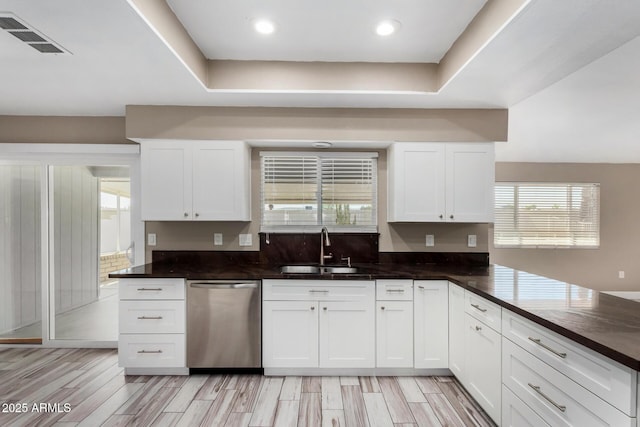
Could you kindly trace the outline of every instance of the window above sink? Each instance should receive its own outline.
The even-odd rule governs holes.
[[[319,231],[325,225],[330,231],[359,232],[377,232],[377,153],[365,152],[297,152],[261,152],[261,232],[282,232]]]

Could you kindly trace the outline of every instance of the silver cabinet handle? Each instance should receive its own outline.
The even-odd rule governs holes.
[[[155,350],[151,351],[145,350],[141,350],[136,353],[143,354],[158,354],[162,353],[162,350]]]
[[[327,311],[327,307],[323,307],[323,310],[326,311]]]
[[[560,405],[544,393],[541,391],[541,387],[528,383],[529,388],[530,387],[546,400],[553,405],[562,412],[566,412],[566,406],[564,405]]]
[[[555,350],[541,342],[541,339],[530,337],[528,337],[529,340],[533,342],[547,350],[558,356],[562,358],[566,358],[567,357],[567,353],[561,352],[559,352]]]
[[[403,293],[406,291],[403,289],[387,289],[386,292],[391,293]]]
[[[481,331],[482,329],[482,327],[476,325],[475,328],[476,331]]]
[[[310,310],[314,311],[315,310],[315,306],[311,306],[310,309]]]
[[[488,310],[486,309],[481,308],[478,304],[477,304],[469,304],[473,307],[482,312],[486,312]]]
[[[138,291],[162,291],[162,288],[137,288]]]
[[[454,215],[450,215],[450,219],[454,219]]]
[[[311,289],[310,288],[309,293],[329,293],[329,290],[315,290]]]
[[[195,213],[195,217],[199,217],[199,213]]]
[[[381,310],[385,310],[385,306],[381,306]]]
[[[161,316],[140,316],[136,318],[140,320],[160,320],[164,318]]]
[[[188,213],[186,212],[184,212],[184,217],[188,217]]]
[[[420,285],[418,285],[418,288],[421,290],[425,290],[425,287]]]
[[[443,219],[443,215],[442,214],[438,216],[440,217],[438,218]]]

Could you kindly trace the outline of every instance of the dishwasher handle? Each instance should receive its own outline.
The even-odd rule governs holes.
[[[245,283],[241,282],[227,283],[198,282],[197,282],[193,282],[188,285],[192,288],[215,289],[254,289],[258,288],[258,284],[254,282],[255,283]]]

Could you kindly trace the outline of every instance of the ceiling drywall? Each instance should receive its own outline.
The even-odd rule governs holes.
[[[472,55],[437,93],[378,91],[303,91],[239,89],[233,90],[206,90],[127,0],[0,0],[0,13],[12,13],[71,53],[66,55],[42,54],[0,29],[0,115],[95,116],[123,116],[128,105],[414,108],[510,108],[510,133],[508,145],[498,145],[498,161],[640,161],[635,142],[638,83],[635,77],[640,71],[640,2],[601,0],[532,0]],[[336,30],[325,50],[293,48],[282,57],[298,61],[327,59],[342,60],[372,59],[377,61],[416,60],[413,56],[423,46],[428,61],[440,56],[473,12],[484,2],[472,0],[458,20],[439,19],[441,37],[420,36],[385,53],[364,41]],[[391,2],[371,1],[361,17],[373,17],[375,13],[405,20],[398,35],[412,34],[414,25],[427,25],[430,18],[422,8],[431,1]],[[292,13],[311,12],[321,4],[324,18],[341,12],[328,9],[339,5],[355,7],[343,17],[356,16],[364,0],[319,2],[298,0]],[[218,38],[224,38],[225,52],[242,52],[248,36],[224,31],[215,40],[195,42],[210,56],[215,57]],[[295,35],[270,53],[264,45],[253,46],[254,54],[236,58],[253,57],[256,52],[267,52],[272,60],[305,37]],[[212,2],[185,0],[184,4],[202,8],[225,7],[240,14],[242,2]],[[188,33],[198,40],[198,25],[188,21],[197,17],[180,16]],[[265,9],[269,4],[292,5],[284,0],[245,3]],[[435,1],[438,12],[452,13],[448,0]],[[170,0],[179,16],[184,3]],[[512,0],[487,0],[507,3]],[[223,58],[233,53],[220,53]],[[294,26],[301,28],[299,19]]]

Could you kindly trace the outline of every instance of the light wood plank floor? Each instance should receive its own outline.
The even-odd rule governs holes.
[[[0,426],[264,426],[345,426],[362,427],[392,426],[495,426],[453,377],[265,377],[257,375],[128,376],[118,366],[116,350],[94,349],[37,349],[11,348],[0,351]]]

